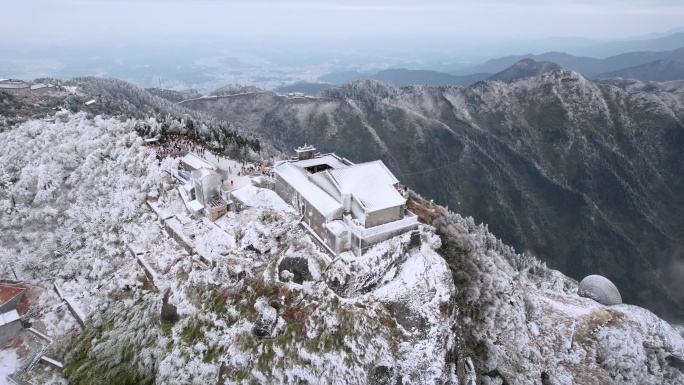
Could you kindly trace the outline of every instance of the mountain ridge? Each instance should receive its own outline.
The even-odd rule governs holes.
[[[508,82],[524,78],[536,76],[547,72],[561,69],[561,66],[553,62],[545,61],[540,62],[530,58],[524,59],[517,62],[510,67],[487,78],[487,80],[498,80]]]
[[[274,97],[246,102],[232,100],[229,106],[218,101],[200,100],[187,105],[246,126],[285,151],[307,142],[326,152],[334,151],[354,161],[368,161],[370,154],[383,160],[397,175],[403,175],[419,192],[486,223],[509,244],[522,251],[529,251],[577,279],[592,271],[609,276],[625,288],[626,300],[654,310],[662,316],[682,319],[676,281],[666,277],[669,264],[680,260],[682,245],[677,241],[684,230],[676,218],[684,200],[676,186],[682,186],[681,155],[676,147],[683,142],[681,94],[656,87],[658,93],[597,83],[569,70],[562,69],[507,83],[489,80],[466,87],[411,86],[397,89],[376,81],[362,80],[324,91],[321,99],[295,103]],[[561,228],[573,235],[570,241]],[[641,244],[633,241],[647,235]],[[250,112],[257,104],[259,113]]]
[[[450,85],[467,86],[482,80],[502,80],[508,79],[500,73],[507,71],[522,71],[522,68],[514,68],[522,62],[532,67],[530,60],[536,63],[544,63],[550,69],[566,68],[590,76],[603,78],[614,72],[618,72],[662,60],[675,61],[684,60],[684,47],[669,51],[645,51],[624,53],[601,59],[577,56],[561,52],[547,52],[539,55],[529,54],[508,56],[489,60],[482,64],[449,73],[427,70],[413,70],[402,68],[385,69],[374,73],[363,73],[356,71],[348,71],[337,73],[331,73],[319,76],[318,80],[339,86],[351,82],[363,79],[380,81],[398,88],[413,85],[421,85],[444,86]],[[530,71],[527,76],[537,75],[545,70]],[[508,78],[513,81],[523,75]],[[668,80],[676,80],[673,74]],[[316,87],[316,93],[321,91],[320,87]],[[639,80],[651,80],[645,77]],[[297,87],[295,82],[291,87]]]
[[[589,57],[577,56],[562,52],[548,52],[537,55],[533,54],[515,55],[489,60],[483,64],[468,68],[452,72],[452,74],[461,74],[476,72],[487,72],[492,73],[499,72],[519,61],[525,59],[533,59],[536,61],[548,61],[553,62],[571,70],[588,75],[614,71],[643,64],[662,59],[676,60],[680,60],[684,59],[684,48],[679,48],[668,51],[641,51],[624,53],[600,59]]]
[[[634,79],[642,81],[648,81],[663,82],[677,80],[684,80],[684,61],[680,60],[671,60],[661,59],[645,64],[615,71],[596,75],[596,78],[612,78],[616,77],[623,78]]]
[[[684,384],[684,327],[670,325],[645,309],[626,304],[607,306],[579,295],[577,282],[550,268],[530,254],[518,254],[484,226],[408,191],[407,206],[422,222],[417,231],[382,242],[359,256],[330,257],[299,224],[302,217],[271,190],[257,188],[249,205],[212,223],[190,217],[179,191],[183,186],[172,176],[180,161],[171,157],[157,159],[158,153],[137,134],[133,127],[150,123],[152,132],[161,133],[162,124],[146,119],[94,116],[60,110],[52,122],[33,119],[0,133],[0,164],[12,166],[1,170],[0,208],[6,213],[0,218],[0,272],[6,276],[12,271],[40,290],[31,317],[53,340],[50,353],[63,358],[63,371],[42,368],[24,374],[33,382],[171,384],[258,381],[264,383],[344,383],[354,384],[408,382],[417,384],[499,382]],[[62,300],[44,285],[53,281],[82,315],[83,326],[63,310]],[[175,126],[174,135],[186,135],[193,130]],[[301,274],[301,283],[296,282],[290,269]],[[151,191],[156,192],[156,201],[145,201]],[[175,239],[191,239],[183,248]],[[172,226],[178,238],[169,236],[167,228]],[[295,268],[294,259],[305,262]]]
[[[349,71],[338,73],[331,73],[318,77],[319,80],[326,81],[339,86],[351,82],[364,79],[367,80],[374,80],[389,84],[395,87],[403,87],[417,84],[438,86],[443,85],[469,85],[486,78],[491,75],[488,73],[475,73],[458,76],[443,72],[428,70],[414,70],[403,68],[393,68],[378,71],[374,73],[366,74],[354,71]]]
[[[132,85],[90,78],[67,86],[73,112],[62,109],[46,120],[43,115],[0,129],[0,278],[23,279],[39,292],[29,317],[51,337],[50,356],[63,358],[64,370],[34,369],[25,380],[40,383],[117,383],[151,384],[248,382],[273,383],[445,383],[637,383],[641,384],[684,383],[684,326],[670,325],[648,310],[629,304],[606,306],[579,295],[577,281],[550,268],[530,253],[517,252],[488,229],[523,217],[496,216],[489,226],[453,211],[468,212],[458,202],[449,210],[411,191],[422,187],[408,174],[396,176],[408,186],[407,206],[422,223],[417,230],[378,244],[361,256],[331,258],[300,224],[301,216],[271,190],[257,188],[249,204],[212,223],[189,216],[176,173],[180,161],[142,140],[150,135],[165,140],[191,139],[210,150],[218,132],[210,120],[189,124],[190,114],[172,115],[187,109],[160,103]],[[617,120],[608,119],[609,103],[627,95],[638,99],[623,118],[627,122],[638,107],[650,111],[669,108],[676,120],[681,114],[676,97],[683,84],[596,83],[565,69],[509,82],[488,80],[469,88],[416,86],[396,89],[376,81],[362,80],[328,92],[318,99],[292,99],[269,92],[231,86],[221,89],[215,97],[191,99],[183,105],[208,104],[254,113],[268,108],[268,120],[244,116],[244,121],[279,129],[273,141],[283,144],[293,128],[304,128],[300,138],[318,138],[319,150],[338,145],[335,152],[375,158],[374,148],[406,172],[437,173],[440,182],[456,167],[471,173],[485,186],[500,174],[509,176],[492,196],[487,188],[470,187],[475,194],[461,194],[465,204],[487,206],[488,199],[515,200],[529,178],[541,177],[571,210],[586,209],[571,199],[601,207],[591,214],[612,215],[596,196],[576,185],[541,152],[520,158],[526,147],[506,140],[506,131],[521,141],[542,142],[542,137],[524,133],[535,129],[516,125],[516,120],[537,116],[522,108],[527,104],[544,110],[560,99],[574,125],[564,134],[577,136],[576,146],[620,130]],[[23,106],[10,94],[9,105],[23,108],[22,117],[45,109],[40,98],[67,101],[67,94],[44,94]],[[606,274],[625,295],[631,286],[603,264],[589,266],[592,274]],[[82,313],[81,326],[45,282],[54,283]],[[391,152],[399,145],[416,145],[407,162]],[[95,97],[88,92],[100,93],[98,112],[89,111],[81,101]],[[580,151],[587,166],[600,160],[588,145]],[[667,134],[660,121],[632,130]],[[638,153],[646,158],[673,156],[665,148]],[[286,119],[313,123],[296,127],[273,124]],[[493,108],[502,126],[485,124]],[[639,138],[635,143],[653,147],[657,138]],[[564,212],[557,210],[538,227],[558,225],[549,221]],[[438,121],[433,114],[441,103],[448,107]],[[250,154],[256,157],[283,159],[283,154]],[[426,156],[443,166],[427,170]],[[450,187],[465,190],[469,181],[462,179]],[[549,153],[565,154],[567,147],[549,147]],[[611,164],[627,183],[630,173]],[[624,143],[603,140],[601,145],[623,147]],[[538,188],[536,206],[547,205]],[[593,248],[615,246],[608,238]],[[541,99],[526,100],[526,93],[541,94]],[[141,102],[141,111],[121,100]],[[616,187],[607,200],[622,198]],[[594,120],[614,123],[603,130]],[[531,176],[515,172],[522,167],[531,170]],[[489,168],[470,168],[470,164],[491,164]],[[648,185],[633,185],[635,195]],[[445,149],[436,145],[441,141],[454,144]],[[528,203],[523,213],[539,209]],[[295,268],[302,282],[292,279]],[[650,201],[643,201],[646,217]],[[336,144],[329,138],[345,136]],[[672,190],[680,188],[672,177]]]

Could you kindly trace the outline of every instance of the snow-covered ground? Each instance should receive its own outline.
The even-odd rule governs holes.
[[[134,383],[149,384],[264,383],[357,384],[373,382],[415,384],[454,383],[476,378],[483,383],[684,383],[679,363],[684,351],[681,333],[646,310],[627,305],[607,307],[576,295],[577,284],[529,256],[516,254],[481,226],[450,212],[434,224],[375,245],[359,258],[347,253],[331,259],[299,223],[298,214],[272,191],[246,185],[238,190],[249,207],[238,213],[231,212],[214,222],[189,216],[172,175],[179,161],[169,158],[159,163],[154,154],[132,130],[136,122],[66,113],[55,122],[31,121],[0,134],[0,279],[17,277],[43,290],[27,317],[53,339],[49,356],[66,365],[62,375],[42,365],[39,374],[29,372],[26,379],[47,378],[54,383]],[[55,282],[86,322],[83,329],[52,287]],[[15,366],[11,353],[2,353],[0,367],[7,371]],[[159,200],[150,206],[144,200],[151,189],[159,192]],[[162,319],[164,296],[169,301]]]
[[[53,338],[54,358],[65,361],[65,376],[82,381],[111,380],[118,372],[103,373],[99,366],[116,359],[117,351],[129,351],[127,372],[155,378],[156,383],[215,383],[222,365],[230,369],[225,378],[237,381],[256,379],[271,383],[289,383],[300,377],[313,382],[363,382],[378,365],[392,368],[392,375],[410,378],[439,378],[447,370],[445,348],[452,343],[446,316],[421,317],[431,326],[430,333],[420,333],[394,321],[394,311],[405,317],[406,309],[431,308],[448,301],[449,281],[446,266],[428,243],[410,257],[411,265],[423,263],[430,280],[416,280],[398,264],[386,265],[401,272],[403,290],[380,290],[355,298],[341,297],[328,287],[326,271],[331,260],[299,225],[297,213],[272,191],[251,186],[247,177],[235,178],[233,187],[250,207],[237,214],[232,212],[217,221],[195,220],[188,215],[170,173],[179,161],[169,158],[158,164],[153,153],[132,131],[135,122],[64,114],[56,123],[31,122],[2,134],[3,148],[0,175],[4,181],[0,204],[3,210],[0,272],[9,276],[13,267],[20,278],[45,289],[33,308],[32,321]],[[154,209],[172,216],[177,231],[192,245],[190,253],[168,236],[162,219],[144,203],[146,193],[154,188],[161,193]],[[362,259],[369,264],[391,253],[401,260],[410,238],[406,236],[377,246]],[[256,317],[274,306],[278,309],[272,337],[261,341],[251,335]],[[163,294],[168,292],[179,318],[174,325],[160,325],[159,311]],[[300,257],[305,261],[304,282],[296,284],[282,267]],[[70,367],[86,342],[98,352],[98,360],[84,360],[79,367]],[[55,283],[87,325],[84,330],[51,287]],[[237,170],[237,162],[205,153],[207,160]],[[410,300],[413,286],[416,293],[438,292],[433,301]],[[147,282],[142,265],[153,274],[154,286]],[[116,334],[119,338],[102,340],[96,336]],[[374,271],[374,267],[357,265],[365,271]],[[136,250],[140,264],[129,250]],[[378,274],[389,277],[395,270]]]
[[[2,349],[0,352],[0,381],[8,381],[7,376],[13,373],[18,369],[19,365],[19,360],[15,349]]]

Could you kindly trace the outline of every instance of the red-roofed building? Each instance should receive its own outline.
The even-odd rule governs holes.
[[[21,323],[20,316],[17,310],[21,302],[26,289],[25,287],[16,286],[0,285],[0,337],[4,338],[4,337],[12,335],[22,328]]]
[[[16,310],[27,288],[16,286],[0,285],[0,314],[8,312],[12,310]]]

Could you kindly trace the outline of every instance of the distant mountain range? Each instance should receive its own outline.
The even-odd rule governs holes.
[[[464,76],[456,76],[449,74],[426,70],[388,69],[379,72],[368,78],[392,85],[396,87],[401,87],[415,84],[428,85],[468,85],[485,78],[490,74],[481,74],[477,73]]]
[[[460,76],[442,72],[427,70],[413,70],[402,68],[397,69],[388,69],[369,74],[356,71],[347,71],[327,74],[319,77],[318,80],[336,85],[342,85],[353,81],[362,79],[375,80],[397,87],[402,87],[416,84],[425,85],[469,85],[489,77],[491,73],[474,73]]]
[[[554,62],[544,61],[539,62],[532,59],[522,59],[508,68],[487,78],[487,80],[499,80],[507,82],[523,78],[535,76],[551,71],[561,69],[562,67]]]
[[[684,79],[684,61],[670,60],[656,60],[656,61],[646,64],[620,70],[597,75],[596,78],[618,78],[635,79],[643,81],[652,81],[661,82],[675,80],[680,80]]]
[[[580,56],[586,56],[600,58],[605,58],[611,56],[615,56],[627,52],[652,51],[670,51],[684,46],[684,31],[677,29],[674,33],[651,39],[635,39],[620,41],[613,41],[584,48],[572,50],[574,54]]]
[[[319,83],[297,83],[276,89],[277,92],[302,92],[314,94],[335,85],[341,85],[362,79],[375,80],[397,87],[403,87],[411,85],[422,85],[441,86],[446,85],[467,86],[482,80],[493,80],[510,81],[539,74],[561,68],[566,68],[596,78],[618,77],[631,78],[643,81],[664,81],[684,79],[684,74],[681,69],[684,53],[684,47],[673,50],[660,52],[646,51],[625,53],[601,59],[577,56],[559,52],[549,52],[538,55],[530,54],[508,56],[490,60],[480,65],[448,73],[427,70],[393,69],[382,70],[375,73],[364,73],[357,71],[346,71],[326,74],[318,77]]]
[[[530,54],[509,56],[490,60],[480,65],[460,70],[453,72],[454,75],[462,75],[470,73],[479,73],[483,72],[494,73],[502,71],[517,62],[523,59],[533,59],[536,61],[547,61],[559,64],[561,66],[586,75],[593,75],[616,71],[627,68],[649,63],[658,60],[684,60],[684,48],[679,48],[674,50],[661,52],[649,51],[631,52],[605,58],[606,59],[599,59],[588,57],[574,56],[566,53],[554,52],[549,52],[539,55]]]
[[[338,81],[340,85],[361,79],[376,80],[397,87],[402,87],[414,85],[442,86],[446,85],[459,86],[467,86],[482,80],[495,80],[510,81],[521,78],[535,76],[548,71],[563,68],[559,65],[549,61],[536,61],[530,58],[525,58],[494,74],[482,72],[459,76],[441,72],[425,70],[393,69],[383,70],[373,74],[363,74],[359,72],[351,71],[328,74],[317,78],[322,81]]]
[[[334,72],[322,75],[317,78],[318,80],[336,85],[340,85],[345,84],[364,77],[365,76],[369,76],[372,74],[366,74],[359,71],[343,71],[339,72]]]

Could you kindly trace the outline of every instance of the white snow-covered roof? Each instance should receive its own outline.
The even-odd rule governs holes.
[[[309,175],[310,180],[334,198],[339,201],[341,200],[341,195],[339,190],[339,186],[334,183],[328,171],[325,171],[316,173],[316,174]]]
[[[41,360],[54,366],[61,369],[62,367],[63,369],[63,364],[55,360],[43,355],[43,356],[40,357]]]
[[[307,147],[306,143],[304,146],[296,148],[295,150],[296,152],[315,151],[315,147],[312,145],[308,145]],[[298,94],[305,95],[302,93],[289,93],[294,95]]]
[[[338,236],[342,233],[347,230],[349,230],[349,226],[346,225],[343,221],[339,220],[334,220],[336,221],[331,221],[326,224],[326,226],[334,235]]]
[[[0,82],[0,88],[9,89],[16,89],[27,88],[31,86],[27,83],[22,81],[18,81],[6,80],[8,81]]]
[[[189,209],[193,212],[196,212],[201,210],[204,208],[202,204],[197,200],[193,200],[188,203],[188,205]]]
[[[0,315],[0,326],[3,326],[12,322],[19,320],[20,318],[18,313],[17,310],[11,310],[11,311],[1,314]]]
[[[213,165],[205,160],[192,153],[188,153],[180,160],[186,164],[195,169],[206,168],[213,168]]]
[[[97,102],[93,99],[91,100],[90,100],[86,102],[85,101],[85,105],[90,105],[95,103]]]
[[[284,202],[281,197],[271,190],[257,187],[253,185],[247,185],[231,192],[232,196],[240,201],[244,204],[251,207],[258,206],[268,206],[282,212],[292,212],[294,211],[291,206]]]
[[[342,208],[341,203],[332,198],[331,196],[309,180],[308,173],[304,170],[290,163],[285,163],[276,167],[276,171],[287,183],[296,188],[299,193],[322,214],[327,216]]]
[[[215,170],[203,167],[192,172],[192,175],[194,179],[200,180],[205,177],[207,176],[214,175],[218,175],[218,174]]]
[[[343,194],[351,193],[366,208],[366,212],[371,212],[404,204],[407,200],[401,196],[393,185],[399,182],[380,160],[371,162],[359,164],[340,169],[326,170],[340,189]]]
[[[298,167],[305,168],[318,165],[326,164],[331,167],[336,169],[348,167],[348,165],[342,162],[340,158],[339,158],[333,154],[328,154],[320,156],[309,159],[290,162]]]
[[[241,202],[247,205],[249,205],[252,200],[257,193],[258,192],[258,188],[250,184],[245,186],[244,186],[231,192],[231,195],[236,198]]]
[[[30,86],[30,87],[32,90],[45,88],[48,87],[46,84],[41,83],[37,83]]]

